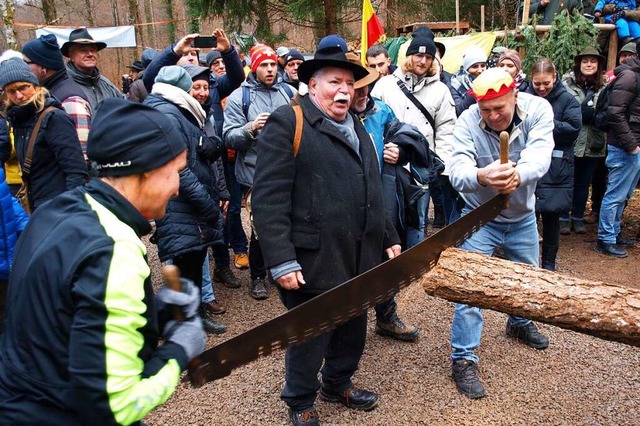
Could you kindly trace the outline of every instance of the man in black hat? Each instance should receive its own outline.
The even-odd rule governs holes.
[[[18,242],[9,288],[10,307],[7,311],[5,332],[0,345],[0,422],[4,424],[131,424],[142,420],[145,415],[168,399],[177,387],[182,372],[190,361],[204,350],[205,340],[201,318],[196,314],[201,298],[193,283],[182,279],[182,292],[176,292],[164,287],[154,296],[145,247],[139,237],[152,231],[148,220],[164,216],[168,200],[178,193],[180,171],[186,167],[186,137],[169,125],[164,115],[152,108],[120,99],[107,99],[95,114],[88,144],[88,157],[98,164],[99,177],[50,201],[45,209],[36,210]],[[181,307],[185,321],[173,321],[173,304]]]
[[[384,210],[378,158],[367,132],[359,121],[349,110],[354,93],[354,82],[369,74],[362,66],[349,62],[338,43],[317,50],[313,60],[304,62],[298,70],[300,81],[308,85],[309,93],[298,100],[304,118],[298,124],[291,105],[282,106],[272,113],[257,142],[258,151],[252,203],[255,227],[260,240],[266,266],[279,289],[281,299],[287,309],[291,309],[377,265],[385,252],[390,258],[400,253],[399,239]],[[316,425],[320,423],[314,405],[319,388],[322,399],[365,411],[375,408],[379,402],[377,393],[355,388],[351,379],[358,366],[364,348],[368,316],[364,313],[335,329],[300,345],[288,347],[285,357],[286,382],[281,397],[289,406],[291,422],[295,425]],[[298,149],[292,145],[295,130],[301,124],[302,133]],[[321,366],[322,384],[317,380]]]
[[[61,105],[74,122],[85,160],[87,160],[86,145],[90,128],[92,112],[88,97],[78,83],[69,77],[56,37],[51,33],[26,42],[22,49],[23,58],[43,86],[60,101]]]
[[[154,59],[158,56],[158,52],[151,48],[145,48],[142,53],[140,63],[142,69],[140,71],[134,79],[129,88],[128,99],[133,102],[142,103],[149,94],[144,84],[143,77],[146,69],[152,61]]]
[[[80,28],[72,31],[69,36],[69,40],[63,44],[60,50],[63,55],[69,58],[67,65],[67,71],[72,78],[81,86],[90,102],[91,107],[95,110],[99,102],[107,98],[116,97],[122,98],[124,96],[120,91],[112,82],[102,75],[97,67],[97,63],[99,58],[98,52],[106,47],[106,43],[95,41],[86,28]]]

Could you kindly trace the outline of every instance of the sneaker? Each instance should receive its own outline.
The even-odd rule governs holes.
[[[483,397],[486,395],[484,387],[477,374],[477,366],[475,362],[465,359],[456,359],[452,361],[452,377],[459,392],[471,399],[478,399]]]
[[[289,416],[291,423],[295,426],[320,426],[318,411],[313,407],[307,411],[300,412],[296,412],[289,408]]]
[[[563,235],[569,235],[571,231],[570,230],[570,222],[567,220],[560,220],[560,234]]]
[[[222,283],[225,287],[230,288],[240,288],[241,285],[237,277],[236,278],[228,265],[222,267],[214,269],[213,277],[213,281]]]
[[[403,323],[397,315],[394,315],[389,322],[378,319],[376,322],[376,334],[393,338],[402,341],[413,342],[417,340],[419,336],[420,328],[413,326],[408,326]]]
[[[220,315],[226,313],[226,308],[220,303],[216,300],[213,300],[213,301],[205,303],[202,304],[201,307],[204,311],[208,312],[214,315]]]
[[[265,287],[266,282],[266,278],[257,278],[252,281],[250,291],[251,297],[257,300],[262,300],[267,299],[268,296],[266,286]]]
[[[248,256],[246,252],[239,252],[241,253],[236,253],[234,256],[234,264],[236,268],[241,269],[247,269],[249,266],[249,260]]]
[[[599,220],[599,212],[591,211],[588,215],[584,216],[583,221],[587,224],[594,224],[598,222]]]
[[[528,346],[541,350],[547,348],[549,344],[549,339],[539,331],[534,323],[530,322],[523,326],[511,326],[507,321],[506,330],[506,334],[521,341]]]
[[[635,242],[632,240],[623,236],[624,235],[620,234],[616,237],[616,246],[622,247],[629,248],[635,247]]]
[[[573,229],[576,234],[584,234],[586,233],[586,229],[584,220],[576,219],[572,219],[572,223]]]
[[[353,386],[341,392],[334,392],[322,387],[320,390],[320,398],[325,401],[329,402],[340,403],[348,408],[364,411],[369,411],[377,407],[379,400],[379,395],[373,392],[362,389],[358,389]]]
[[[608,244],[598,238],[595,249],[596,251],[609,256],[620,258],[625,258],[629,255],[627,251],[619,247],[615,244]]]

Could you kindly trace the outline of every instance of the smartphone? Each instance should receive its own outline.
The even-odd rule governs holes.
[[[192,45],[195,48],[213,48],[217,46],[217,38],[214,36],[199,36],[194,39]]]

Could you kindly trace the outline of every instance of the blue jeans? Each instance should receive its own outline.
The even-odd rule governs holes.
[[[640,24],[634,21],[625,19],[619,19],[615,21],[616,30],[617,28],[618,35],[621,39],[627,37],[637,38],[640,37]]]
[[[235,253],[246,253],[248,244],[247,238],[241,220],[241,206],[243,193],[242,189],[235,176],[235,163],[227,163],[225,170],[225,176],[227,188],[230,194],[229,206],[227,213],[227,220],[225,224],[225,242],[227,242]]]
[[[503,247],[506,257],[510,260],[538,266],[539,246],[535,214],[532,213],[520,222],[510,224],[491,222],[482,227],[460,246],[461,249],[484,254],[491,256],[497,247]],[[454,314],[451,332],[452,359],[467,359],[476,363],[480,360],[473,350],[479,347],[483,325],[482,309],[462,304],[456,304]],[[511,326],[523,326],[531,322],[529,319],[509,315],[508,321]],[[465,207],[463,215],[469,212]]]
[[[207,254],[203,263],[202,272],[203,277],[202,282],[201,299],[202,303],[207,303],[211,302],[215,300],[215,294],[213,288],[213,284],[211,279],[210,270],[209,255],[207,249]]]
[[[622,213],[625,203],[630,197],[638,182],[640,171],[640,154],[629,154],[623,149],[612,145],[608,145],[608,152],[606,160],[606,165],[609,171],[607,188],[602,203],[600,210],[598,234],[598,239],[608,244],[615,244],[616,238],[620,232],[620,224]]]
[[[430,195],[428,190],[423,196],[418,199],[416,206],[418,214],[418,227],[408,227],[406,233],[406,244],[407,248],[411,248],[421,242],[424,238],[426,225],[428,220],[428,215],[427,217]]]

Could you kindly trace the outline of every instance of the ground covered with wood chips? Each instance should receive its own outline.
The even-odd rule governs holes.
[[[380,405],[374,411],[363,413],[318,400],[316,405],[323,425],[333,425],[636,425],[640,424],[640,348],[613,343],[546,325],[539,327],[550,336],[551,344],[547,350],[537,351],[508,338],[504,332],[506,315],[485,310],[485,326],[480,350],[480,374],[487,392],[487,398],[473,401],[459,394],[450,376],[449,337],[453,308],[451,303],[427,296],[418,283],[401,291],[397,298],[401,319],[422,328],[420,339],[414,343],[399,342],[375,335],[375,316],[370,312],[367,344],[359,369],[354,378],[355,385],[380,393]],[[148,425],[275,425],[288,424],[286,405],[279,399],[284,380],[284,353],[280,351],[236,370],[228,377],[195,389],[184,380],[171,399],[144,419]],[[588,225],[588,234],[562,236],[558,261],[558,272],[584,278],[640,288],[640,248],[631,248],[627,259],[614,259],[594,252],[597,225]],[[275,288],[270,288],[267,301],[255,301],[248,295],[249,273],[232,268],[242,280],[242,288],[232,290],[217,284],[217,297],[227,308],[227,314],[217,317],[230,327],[222,336],[209,336],[208,348],[264,322],[284,312]],[[635,237],[640,225],[640,195],[637,191],[625,213],[623,234]],[[159,264],[153,246],[148,243],[155,281],[159,282]]]

